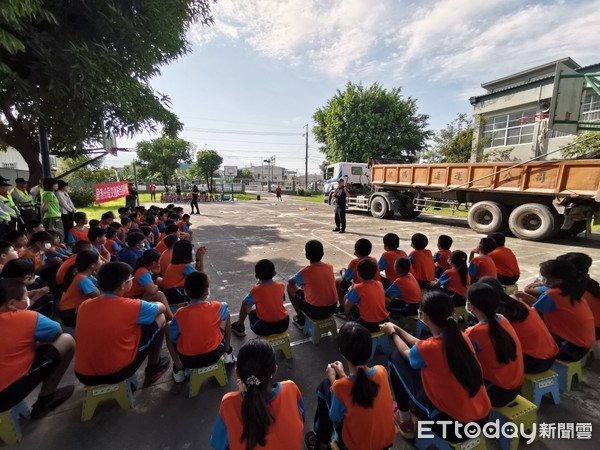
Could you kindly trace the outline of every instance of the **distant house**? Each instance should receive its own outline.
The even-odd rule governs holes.
[[[273,182],[284,182],[287,178],[287,170],[283,167],[272,165],[265,164],[260,166],[253,166],[243,168],[252,172],[254,180],[262,182],[267,182],[270,180]]]
[[[18,151],[10,147],[5,151],[0,151],[0,176],[1,176],[9,180],[13,184],[15,179],[21,177],[29,180],[29,169],[27,164]],[[50,155],[50,165],[52,173],[56,172],[57,166],[57,157]]]
[[[598,74],[600,70],[600,63],[583,67],[570,58],[564,58],[482,84],[487,93],[469,98],[475,119],[475,126],[473,148],[473,160],[482,160],[482,154],[498,154],[510,150],[510,157],[515,160],[524,161],[537,156],[548,154],[569,143],[574,135],[587,130],[596,129],[600,131],[600,86]],[[561,153],[557,152],[547,156],[551,159],[561,158]],[[575,84],[579,83],[580,88],[572,87],[573,83],[564,80],[576,80]],[[590,74],[589,79],[576,75]],[[548,127],[554,120],[556,125]],[[561,73],[558,80],[556,74]]]

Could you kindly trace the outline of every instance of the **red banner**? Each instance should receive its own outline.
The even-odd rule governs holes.
[[[112,183],[100,184],[95,185],[95,203],[98,204],[107,202],[118,199],[124,197],[129,193],[127,180],[125,181]]]

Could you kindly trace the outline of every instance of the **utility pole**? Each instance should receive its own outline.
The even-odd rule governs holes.
[[[40,151],[42,167],[42,178],[48,178],[52,176],[50,164],[49,149],[48,135],[46,131],[43,127],[39,127],[39,139]],[[40,180],[29,180],[33,183],[37,184]]]
[[[304,126],[306,127],[305,140],[305,190],[309,191],[308,190],[308,123]]]

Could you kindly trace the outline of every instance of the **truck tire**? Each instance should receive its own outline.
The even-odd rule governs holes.
[[[528,203],[517,207],[510,215],[509,220],[509,227],[512,233],[520,239],[538,241],[542,240],[552,235],[556,228],[556,217],[547,205],[535,203]]]
[[[372,216],[379,219],[383,219],[390,218],[390,210],[389,206],[387,202],[384,198],[380,197],[374,197],[371,202],[370,211]],[[393,216],[393,209],[391,212]]]
[[[468,223],[470,228],[479,233],[486,234],[502,231],[507,228],[509,215],[505,206],[496,202],[488,201],[480,201],[471,206],[468,213]]]

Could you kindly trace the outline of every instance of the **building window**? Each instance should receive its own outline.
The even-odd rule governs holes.
[[[536,109],[526,110],[488,117],[483,129],[483,136],[487,141],[484,147],[491,147],[508,146],[529,143],[533,142],[534,124],[536,120]]]
[[[582,112],[581,116],[580,121],[587,122],[596,122],[600,121],[600,95],[593,93],[584,95],[582,107]]]
[[[15,163],[2,163],[2,167],[8,169],[17,169],[17,164]]]

